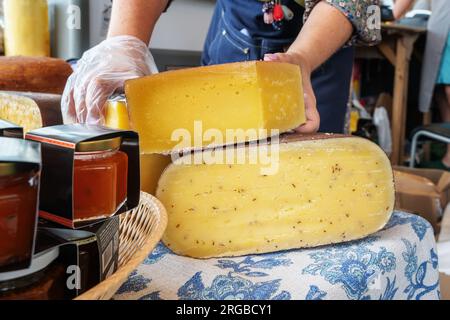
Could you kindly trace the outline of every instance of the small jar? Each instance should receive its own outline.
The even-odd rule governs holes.
[[[37,213],[39,182],[39,171],[31,170],[29,166],[25,164],[2,162],[0,164],[0,272],[5,271],[28,267],[32,256],[37,218]]]
[[[34,257],[33,262],[28,269],[6,273],[0,273],[0,300],[54,300],[63,299],[65,294],[65,272],[64,267],[56,262],[59,255],[59,246]]]
[[[127,154],[119,150],[121,143],[121,138],[114,138],[112,139],[100,140],[78,144],[74,159],[73,201],[74,205],[74,221],[87,220],[93,220],[112,216],[122,204],[126,201],[127,197],[128,165],[128,158]]]

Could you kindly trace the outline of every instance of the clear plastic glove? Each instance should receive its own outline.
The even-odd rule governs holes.
[[[75,70],[68,80],[62,98],[62,113],[65,124],[73,123],[104,124],[105,118],[105,104],[110,96],[122,89],[126,80],[141,77],[158,72],[153,58],[146,44],[137,38],[132,36],[116,36],[108,39],[86,52],[79,61]]]

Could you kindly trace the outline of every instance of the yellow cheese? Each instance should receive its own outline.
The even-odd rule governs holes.
[[[105,125],[108,127],[118,129],[126,130],[130,130],[130,127],[126,101],[121,100],[117,101],[108,101],[106,105]]]
[[[33,100],[27,97],[23,96],[0,93],[0,118],[11,122],[23,127],[25,133],[32,130],[39,128],[43,126],[42,118],[40,109],[37,103]]]
[[[140,164],[141,168],[140,173],[141,186],[141,190],[145,192],[150,194],[155,195],[158,181],[165,168],[171,163],[171,157],[167,155],[153,154],[141,154],[140,159]]]
[[[5,56],[50,56],[50,36],[48,16],[48,9],[47,0],[4,0],[5,40]]]
[[[187,164],[187,160],[194,161],[195,154],[177,160],[166,169],[158,184],[157,195],[168,211],[169,223],[163,239],[164,243],[178,254],[201,258],[263,253],[287,249],[319,246],[362,238],[379,230],[386,224],[392,213],[395,199],[392,169],[388,158],[380,148],[368,140],[352,137],[317,137],[313,140],[284,142],[279,145],[277,170],[269,174],[263,174],[264,163],[230,164]],[[215,155],[221,155],[218,150],[201,152],[203,162]],[[250,156],[257,146],[245,148],[247,161]],[[269,151],[271,158],[276,151]]]
[[[125,89],[131,124],[140,136],[141,150],[145,153],[159,153],[182,150],[191,147],[199,148],[203,146],[221,145],[236,142],[255,140],[250,135],[236,138],[225,134],[228,129],[241,129],[245,131],[251,129],[277,129],[284,133],[305,123],[305,116],[300,67],[291,64],[267,62],[245,62],[188,69],[166,72],[142,78],[126,81]],[[202,134],[210,129],[218,130],[222,135],[223,141],[205,138]],[[189,132],[188,144],[180,147],[180,140],[175,136],[180,129]],[[264,138],[263,134],[256,138]]]

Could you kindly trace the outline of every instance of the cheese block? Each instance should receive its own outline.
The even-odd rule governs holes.
[[[115,101],[108,101],[106,105],[105,112],[105,125],[108,127],[118,129],[126,130],[130,130],[130,126],[126,102],[125,100],[119,100]]]
[[[54,94],[30,93],[0,91],[0,119],[6,120],[14,123],[24,128],[25,133],[35,129],[47,126],[52,126],[62,124],[62,117],[60,108],[61,96]]]
[[[275,129],[286,132],[299,126],[305,122],[305,115],[300,68],[294,64],[254,61],[171,71],[126,81],[125,90],[131,125],[140,135],[141,150],[146,153],[165,153],[194,148],[199,149],[205,146],[221,145],[261,139],[272,134],[270,130]],[[245,131],[252,129],[248,135],[236,136],[232,134],[226,135],[227,131],[237,129]],[[220,133],[222,140],[205,137],[210,129]],[[267,132],[259,132],[258,129],[267,129]]]
[[[234,154],[243,149],[247,161],[239,163],[229,150],[231,161],[220,161],[223,149],[209,150],[179,158],[165,170],[158,184],[157,196],[167,209],[169,221],[163,240],[175,253],[197,258],[203,258],[263,253],[288,249],[310,247],[348,241],[364,237],[382,229],[392,214],[395,198],[392,168],[386,155],[378,146],[367,140],[356,137],[327,135],[299,136],[294,134],[284,138],[280,144],[272,144],[269,148],[262,145],[236,148]],[[271,161],[250,161],[256,152],[266,152]],[[276,169],[271,172],[265,170],[269,164]]]
[[[0,57],[0,90],[12,91],[31,92],[62,94],[68,78],[72,72],[71,66],[63,60],[54,58],[40,57]]]

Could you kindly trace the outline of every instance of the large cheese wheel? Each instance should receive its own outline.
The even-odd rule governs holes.
[[[306,136],[290,135],[280,143],[264,150],[265,145],[236,148],[233,154],[219,149],[208,150],[180,158],[166,169],[158,183],[157,196],[167,209],[169,221],[163,240],[165,244],[178,254],[200,258],[228,256],[269,252],[285,249],[311,247],[358,239],[380,230],[390,218],[394,207],[395,196],[392,170],[388,157],[377,145],[368,140],[356,137],[325,135]],[[263,162],[261,157],[252,165],[250,156],[266,152],[271,161]],[[244,151],[246,161],[238,163],[238,150]],[[221,161],[224,154],[231,155],[231,161]]]

